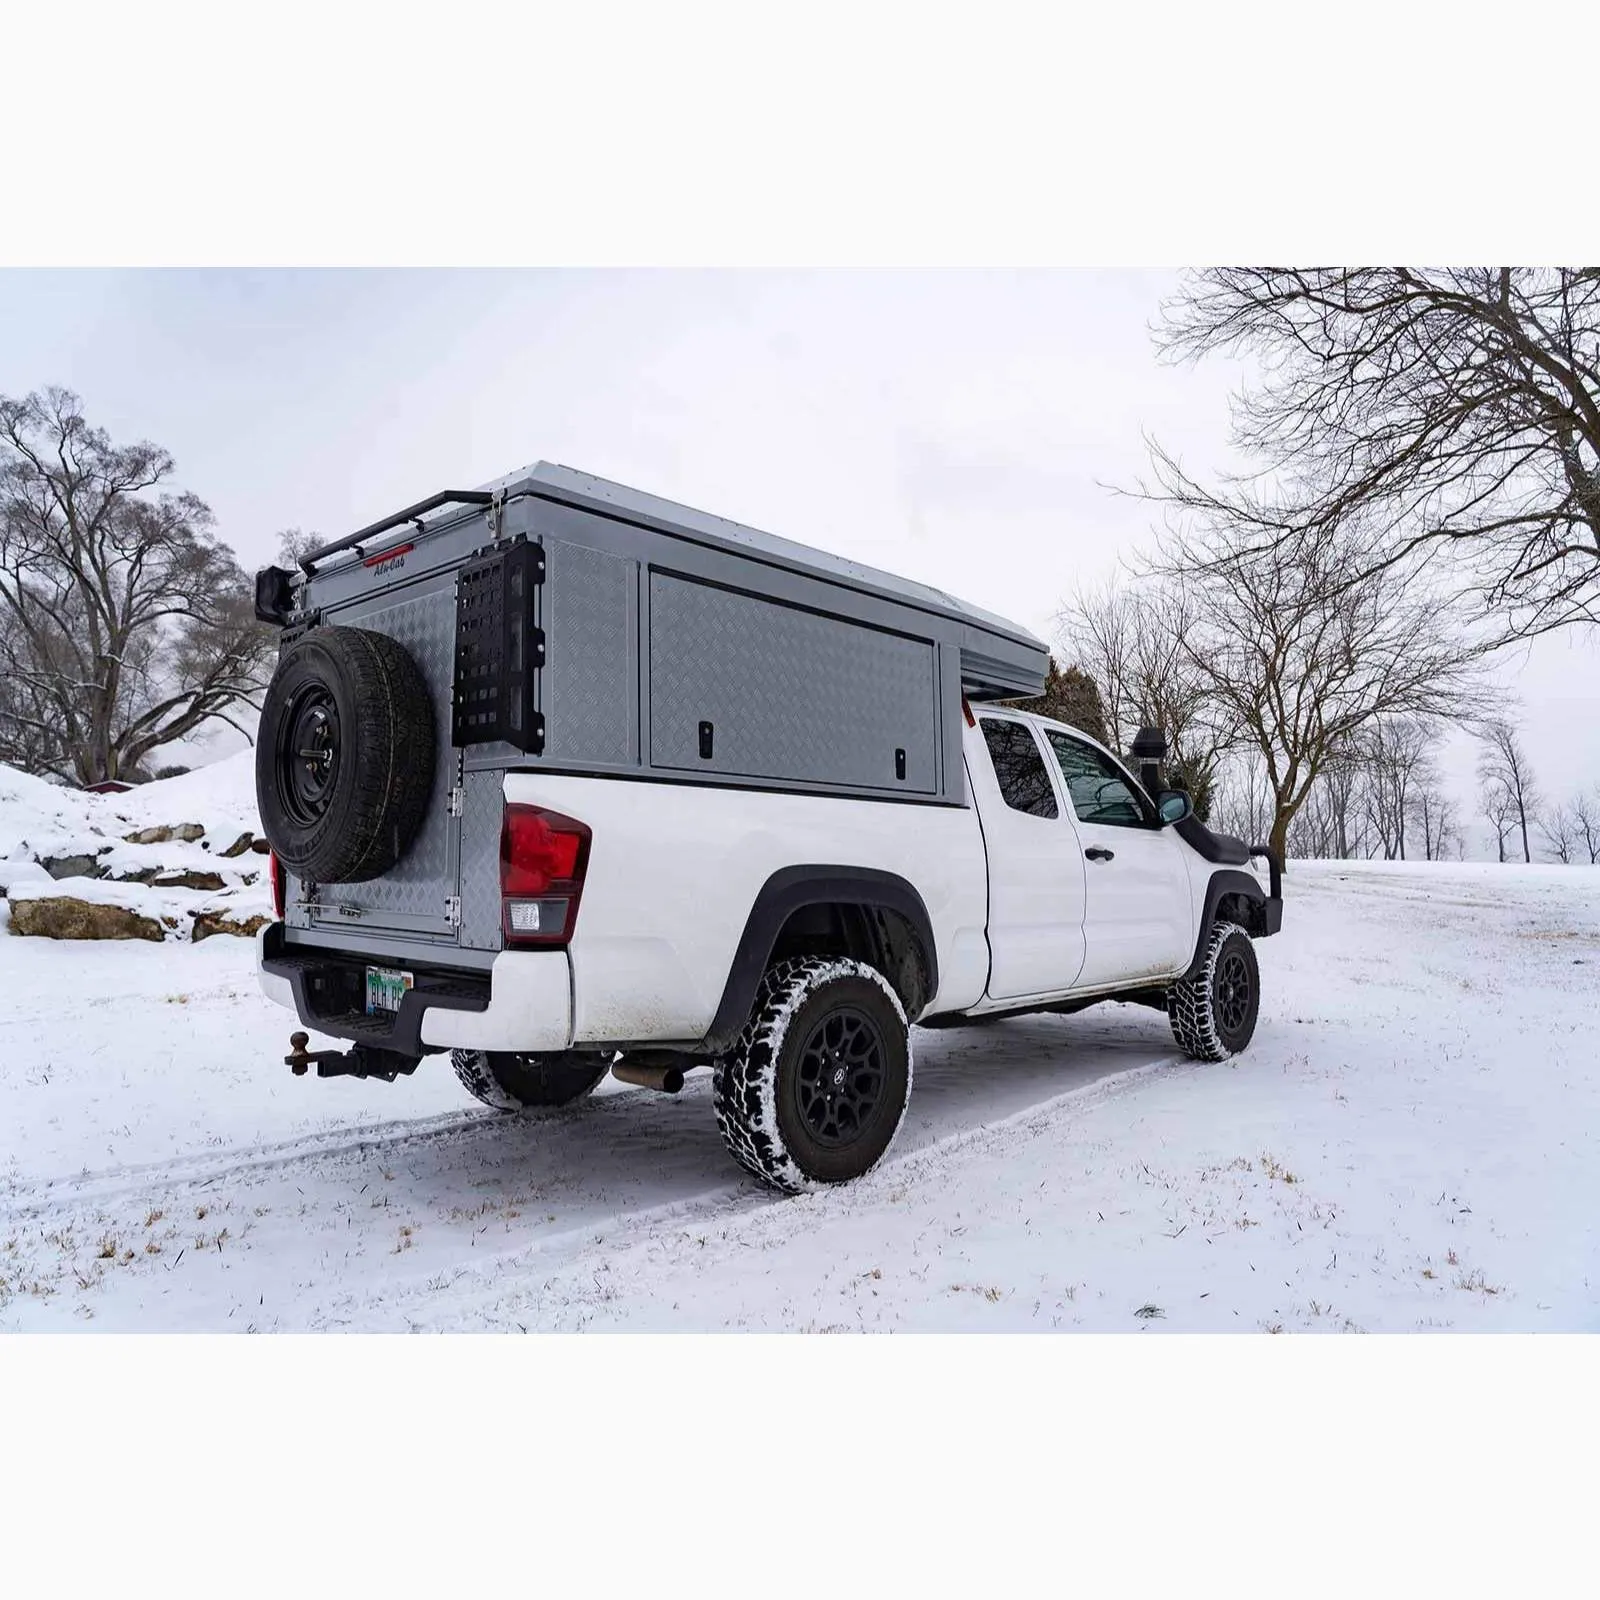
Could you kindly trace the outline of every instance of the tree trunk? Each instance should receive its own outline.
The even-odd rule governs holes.
[[[1268,842],[1281,864],[1287,861],[1287,836],[1293,815],[1280,807],[1276,810]]]

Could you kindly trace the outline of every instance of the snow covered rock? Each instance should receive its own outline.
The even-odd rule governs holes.
[[[205,911],[192,914],[193,918],[191,938],[195,943],[214,935],[231,935],[241,937],[253,937],[271,919],[265,914],[250,915],[243,917],[233,916],[221,911]]]
[[[90,902],[67,896],[54,896],[46,898],[10,900],[10,926],[12,934],[36,936],[62,940],[122,940],[135,939],[159,942],[166,936],[161,922],[122,906]]]
[[[154,876],[150,881],[152,887],[160,889],[167,888],[178,888],[213,892],[222,890],[226,883],[219,873],[207,871],[177,871]]]
[[[0,890],[10,910],[9,932],[59,938],[161,938],[165,929],[179,942],[214,933],[252,933],[270,913],[270,890],[252,853],[263,848],[255,806],[253,753],[248,751],[215,765],[123,792],[99,794],[51,783],[0,765]],[[38,909],[56,900],[88,910]]]
[[[39,863],[52,878],[59,879],[78,877],[97,877],[103,875],[94,855],[80,854],[42,859]]]
[[[160,844],[175,840],[186,842],[195,842],[204,838],[206,830],[202,825],[193,823],[174,825],[158,825],[147,827],[124,835],[124,842],[140,845]]]

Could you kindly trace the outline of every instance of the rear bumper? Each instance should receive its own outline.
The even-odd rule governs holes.
[[[565,950],[503,952],[496,956],[489,974],[418,966],[414,983],[393,1018],[364,1015],[365,961],[347,953],[286,944],[282,922],[273,922],[257,934],[259,983],[266,997],[294,1012],[307,1029],[411,1057],[453,1048],[522,1052],[562,1051],[570,1047],[572,1020],[570,964]]]

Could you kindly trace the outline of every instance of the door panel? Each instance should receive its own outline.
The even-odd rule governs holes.
[[[979,733],[968,732],[966,743],[968,775],[984,830],[989,876],[990,999],[1013,999],[1065,992],[1076,982],[1084,958],[1084,863],[1071,820],[1062,812],[1042,753],[1028,724],[1019,721],[983,716]]]
[[[1193,949],[1191,890],[1178,839],[1171,829],[1159,826],[1150,801],[1108,754],[1082,739],[1058,729],[1045,728],[1046,743],[1055,755],[1063,793],[1074,815],[1085,860],[1085,955],[1076,986],[1089,987],[1168,976],[1187,964]]]

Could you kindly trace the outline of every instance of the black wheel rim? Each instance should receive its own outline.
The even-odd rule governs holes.
[[[1217,967],[1215,980],[1216,1006],[1219,1023],[1225,1033],[1236,1033],[1243,1027],[1248,1015],[1251,996],[1251,981],[1248,966],[1242,954],[1237,951],[1229,951]]]
[[[297,826],[309,827],[321,820],[328,808],[336,785],[340,763],[340,729],[336,701],[327,687],[315,682],[297,691],[280,722],[277,744],[279,791],[285,810]]]
[[[823,1147],[838,1149],[854,1143],[866,1131],[883,1099],[887,1074],[883,1039],[876,1025],[861,1011],[849,1007],[832,1010],[812,1028],[799,1057],[797,1080],[799,1109],[810,1134]]]

